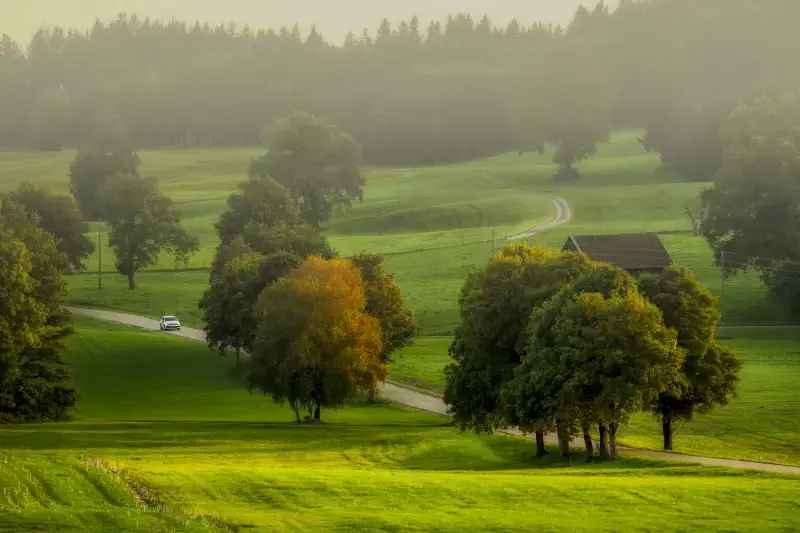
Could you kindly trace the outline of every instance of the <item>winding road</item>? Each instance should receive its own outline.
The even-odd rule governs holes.
[[[666,461],[732,468],[800,475],[800,467],[705,457],[669,453],[660,451],[635,449],[619,447],[620,455]],[[424,411],[447,417],[447,408],[441,399],[387,383],[381,386],[380,395],[391,401]],[[108,322],[117,323],[149,330],[159,330],[159,324],[157,320],[139,316],[98,309],[70,307],[70,311],[77,315]],[[205,333],[200,330],[183,327],[180,331],[165,333],[198,342],[206,343]],[[501,431],[508,435],[522,436],[522,433],[516,430]],[[575,448],[583,448],[583,440],[572,441]],[[547,442],[555,442],[555,436],[551,435],[546,438]]]

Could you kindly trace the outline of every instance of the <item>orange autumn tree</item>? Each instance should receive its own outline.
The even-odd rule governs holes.
[[[306,409],[319,421],[323,407],[342,407],[346,399],[359,393],[372,390],[387,377],[387,368],[381,361],[382,346],[380,325],[376,319],[367,314],[364,284],[359,270],[351,261],[340,259],[326,260],[319,257],[312,257],[283,279],[265,289],[259,299],[257,310],[258,332],[251,356],[248,378],[249,387],[270,396],[278,403],[289,403],[299,422],[301,409]]]

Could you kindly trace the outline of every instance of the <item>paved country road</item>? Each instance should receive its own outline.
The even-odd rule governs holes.
[[[635,449],[620,447],[618,452],[627,456],[677,462],[779,473],[784,473],[800,475],[800,467],[743,461],[676,454],[660,451]],[[447,416],[446,406],[441,399],[387,383],[380,388],[380,395],[388,400],[431,413]],[[106,310],[70,307],[70,311],[77,315],[131,326],[149,330],[159,330],[158,320]],[[205,333],[199,329],[183,328],[179,331],[163,333],[203,343],[206,342]],[[574,448],[583,448],[583,439],[576,439],[573,443]],[[522,436],[520,432],[515,429],[501,432],[511,435]],[[549,435],[546,440],[555,443],[554,435]]]

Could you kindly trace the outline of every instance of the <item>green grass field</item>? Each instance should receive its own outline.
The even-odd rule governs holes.
[[[721,295],[721,276],[703,239],[690,237],[690,225],[682,208],[694,200],[706,184],[687,183],[661,170],[658,155],[645,152],[637,141],[637,132],[619,132],[590,159],[580,164],[583,177],[579,182],[558,185],[550,179],[555,169],[548,155],[506,155],[470,163],[411,169],[368,169],[364,202],[358,203],[349,212],[338,214],[329,224],[328,234],[334,247],[345,255],[366,251],[384,253],[427,335],[449,335],[457,323],[456,297],[467,271],[489,260],[494,246],[500,248],[508,237],[553,218],[555,211],[547,196],[558,195],[568,200],[575,215],[571,222],[537,236],[532,241],[560,248],[570,234],[586,234],[653,231],[665,233],[663,239],[678,264],[693,268],[700,279],[715,295]],[[175,200],[183,211],[186,226],[201,242],[201,251],[187,264],[190,269],[208,268],[217,242],[213,226],[236,184],[245,178],[248,164],[260,151],[255,149],[170,150],[141,152],[143,175],[157,178],[163,191]],[[106,273],[103,291],[98,291],[96,276],[89,273],[72,277],[72,302],[80,305],[105,306],[154,317],[162,313],[176,313],[188,324],[199,325],[197,302],[208,282],[205,272],[180,268],[166,255],[149,272],[141,275],[136,293],[129,292],[124,278],[114,273],[112,252],[104,247],[102,266]],[[791,322],[769,301],[757,276],[750,274],[729,280],[721,306],[728,324],[785,324]],[[37,180],[67,192],[67,171],[73,152],[52,154],[0,153],[0,193],[23,180]],[[97,255],[88,261],[90,270],[97,271]]]
[[[80,320],[79,336],[70,341],[70,358],[81,399],[75,422],[0,428],[0,531],[149,531],[393,531],[688,531],[693,530],[790,531],[800,527],[800,513],[796,501],[800,478],[657,463],[631,459],[608,465],[533,459],[530,441],[504,436],[458,436],[443,418],[384,403],[372,405],[357,402],[340,411],[323,411],[324,425],[291,425],[292,413],[257,395],[249,395],[231,375],[231,362],[198,344],[165,335]]]
[[[739,395],[729,405],[680,426],[675,435],[675,451],[690,454],[800,466],[800,448],[796,441],[797,414],[800,410],[800,343],[800,332],[795,328],[736,328],[723,330],[722,342],[737,353],[743,362]],[[440,396],[444,389],[443,367],[450,362],[447,352],[450,342],[447,338],[423,338],[396,356],[392,369],[392,379],[401,384]],[[633,447],[659,450],[662,444],[659,424],[650,415],[638,415],[621,432],[621,442]]]

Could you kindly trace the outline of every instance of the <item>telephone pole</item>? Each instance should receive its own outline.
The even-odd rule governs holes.
[[[725,253],[726,252],[722,251],[720,256],[721,276],[721,289],[719,302],[720,312],[720,324],[724,324],[723,302],[724,304],[725,288],[726,280],[727,276],[725,268]]]
[[[98,229],[98,243],[97,247],[98,251],[98,290],[102,290],[102,231]]]

